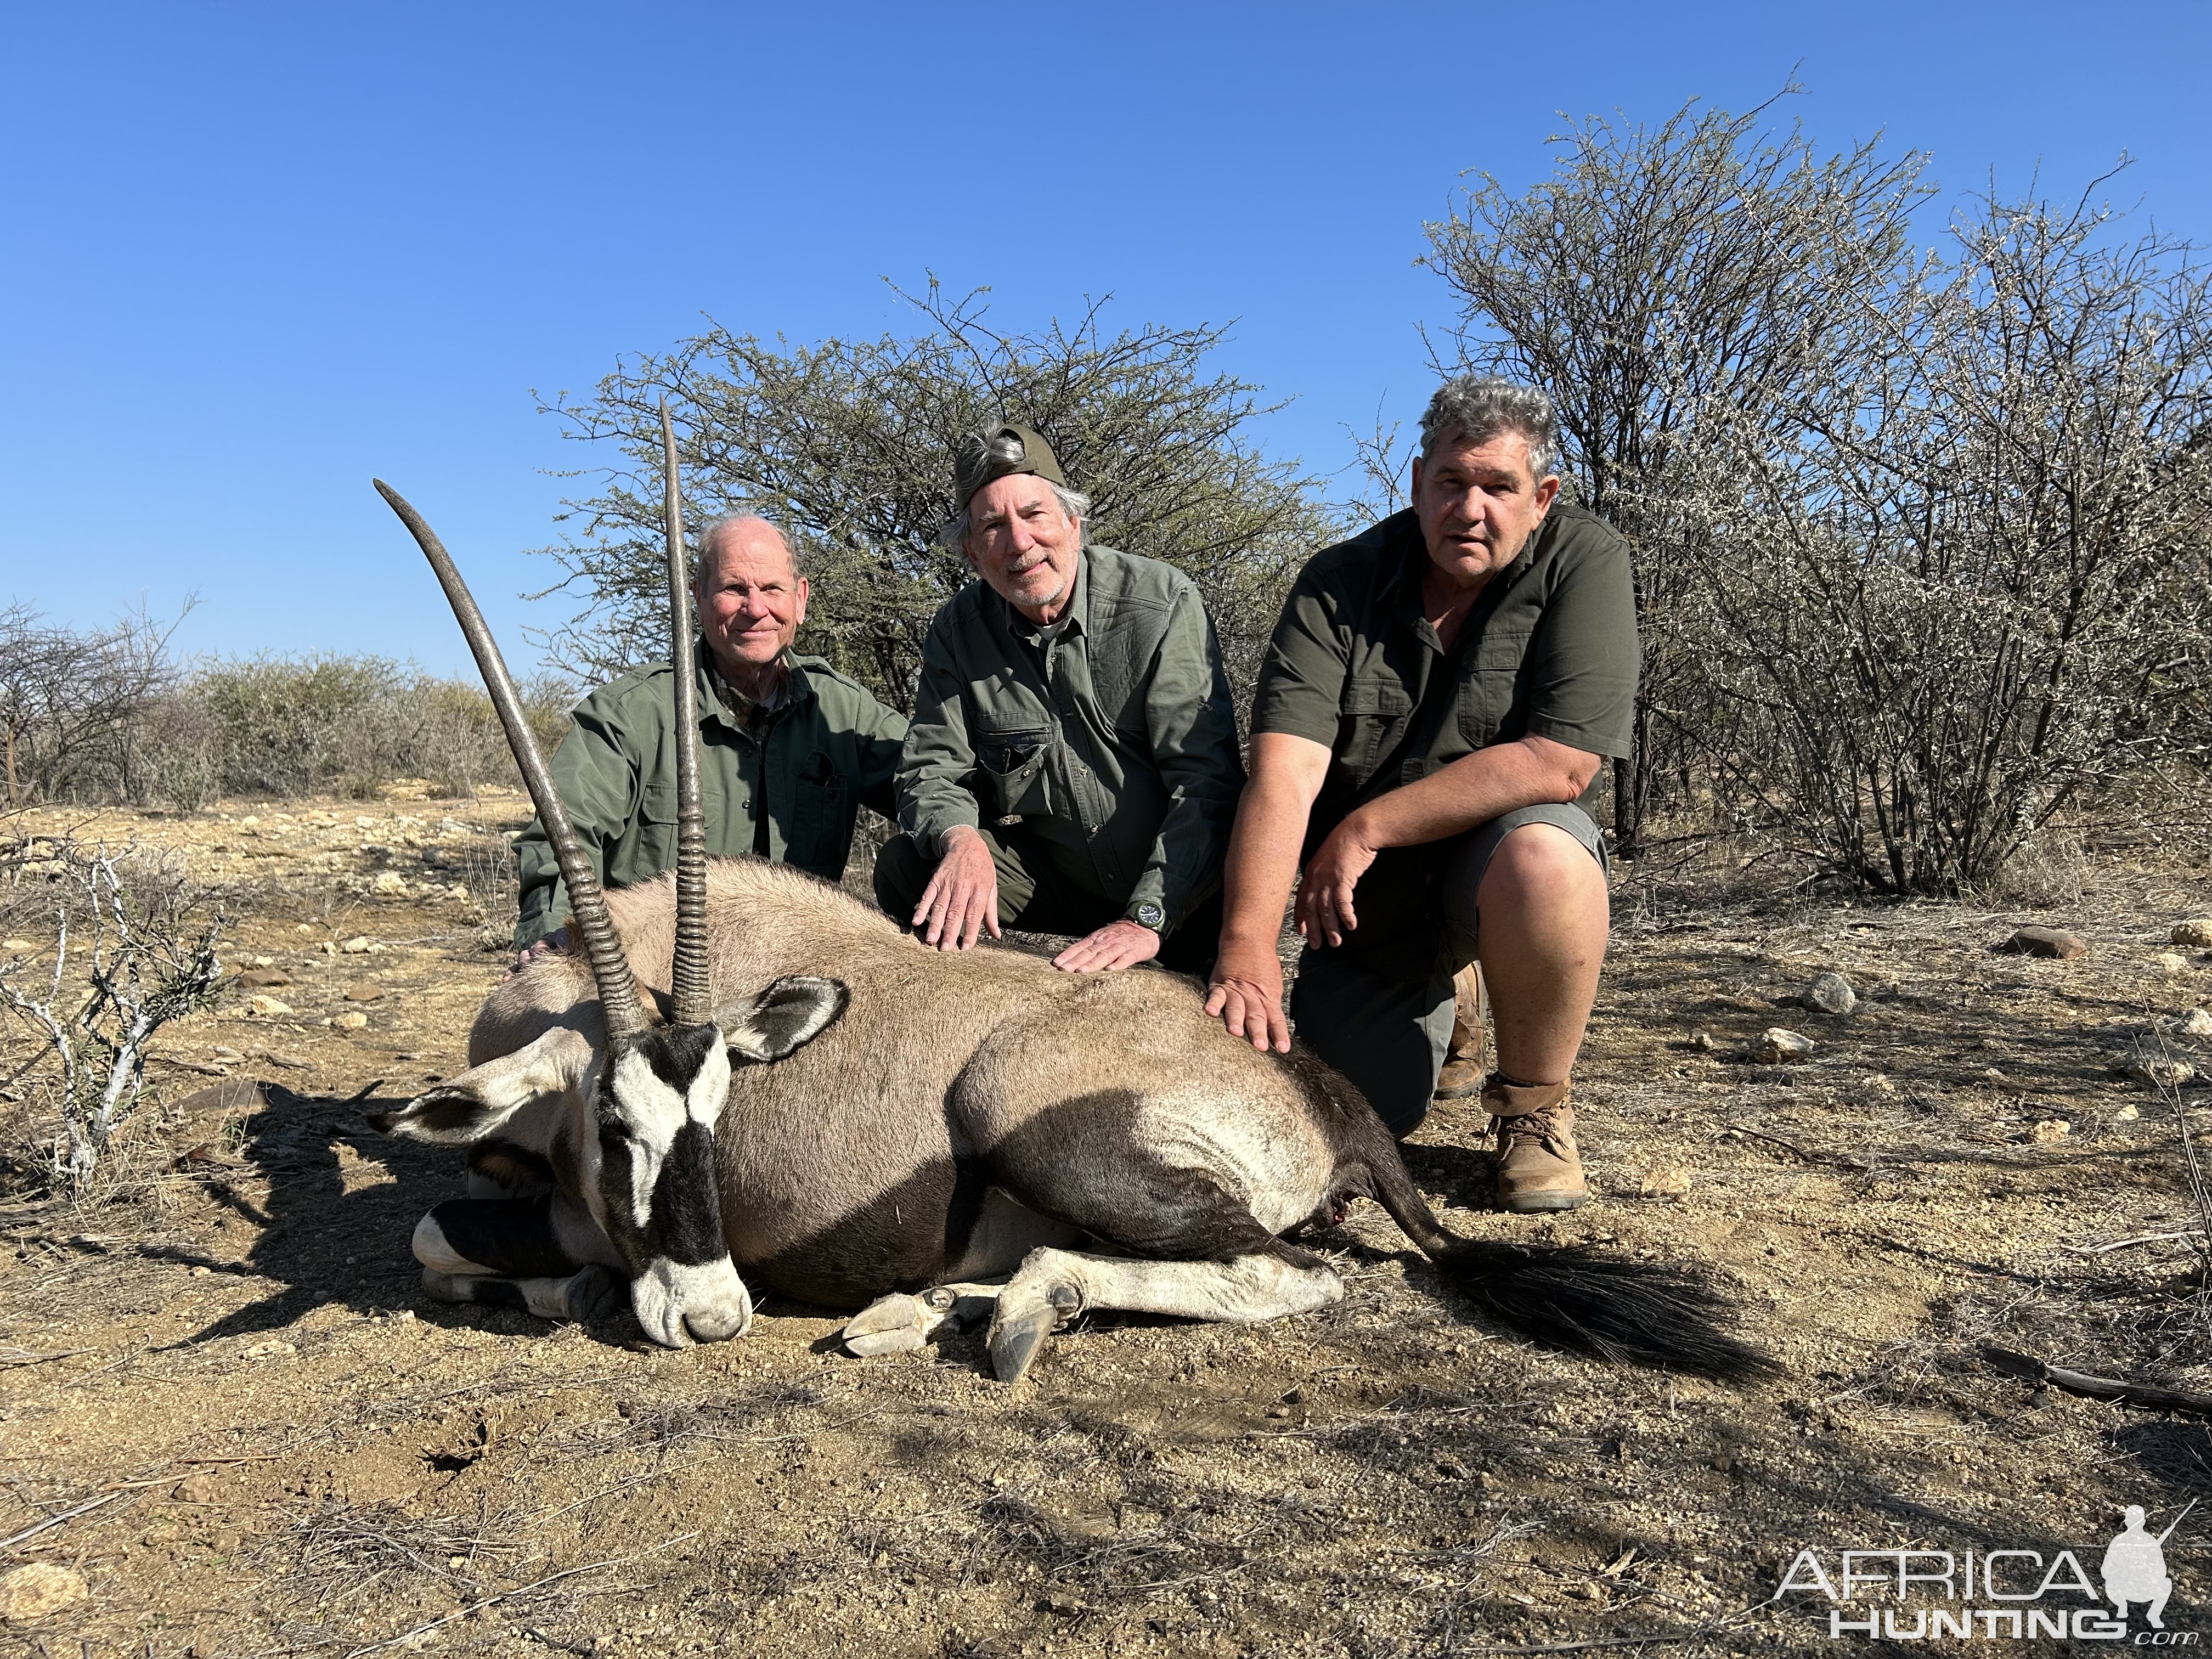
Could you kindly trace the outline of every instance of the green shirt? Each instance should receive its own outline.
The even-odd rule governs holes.
[[[1619,758],[1629,754],[1639,659],[1629,549],[1619,534],[1583,510],[1556,503],[1518,556],[1484,586],[1449,653],[1423,613],[1421,582],[1429,558],[1416,514],[1409,508],[1317,555],[1301,572],[1273,633],[1255,690],[1252,732],[1294,733],[1328,746],[1333,757],[1307,827],[1308,855],[1354,808],[1480,749],[1535,734],[1595,755]],[[1426,962],[1417,937],[1428,924],[1425,890],[1444,844],[1385,850],[1355,896],[1370,953]]]
[[[889,817],[894,805],[890,785],[907,727],[902,717],[818,658],[790,656],[784,696],[774,708],[753,705],[741,716],[726,705],[702,641],[696,649],[701,776],[708,850],[711,856],[759,853],[836,882],[849,855],[857,806],[865,804]],[[620,886],[647,879],[674,866],[677,833],[677,771],[672,670],[665,664],[624,676],[596,691],[581,703],[550,766],[557,791],[603,883]],[[542,825],[534,822],[515,846],[520,893],[516,946],[527,945],[561,926],[568,914],[568,898]]]
[[[930,630],[897,784],[900,822],[928,857],[939,857],[951,829],[1019,817],[1042,843],[1057,872],[1081,890],[1122,906],[1127,916],[1148,902],[1161,906],[1170,932],[1218,888],[1236,801],[1243,781],[1231,699],[1212,628],[1194,584],[1172,566],[1093,544],[1083,550],[1065,622],[1043,635],[984,582],[971,582],[939,610]]]

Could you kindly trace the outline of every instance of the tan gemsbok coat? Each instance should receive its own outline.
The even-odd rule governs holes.
[[[989,1349],[999,1376],[1019,1380],[1055,1326],[1082,1309],[1120,1309],[1247,1322],[1313,1310],[1345,1294],[1335,1273],[1279,1236],[1371,1196],[1483,1310],[1538,1340],[1600,1356],[1742,1378],[1768,1363],[1716,1325],[1721,1302],[1698,1274],[1585,1252],[1460,1239],[1436,1224],[1376,1114],[1343,1078],[1306,1053],[1260,1053],[1206,1016],[1196,982],[1154,969],[1079,975],[1010,950],[940,955],[838,889],[787,867],[750,860],[708,861],[681,834],[676,876],[602,896],[575,842],[482,620],[428,526],[386,489],[444,580],[488,680],[567,881],[583,953],[545,957],[491,994],[471,1036],[471,1069],[378,1121],[395,1133],[474,1146],[473,1166],[520,1197],[454,1201],[426,1216],[416,1241],[434,1290],[574,1312],[619,1272],[647,1333],[665,1344],[742,1334],[750,1317],[750,1284],[813,1304],[864,1309],[846,1339],[863,1353],[919,1346],[950,1313],[991,1305]],[[684,661],[691,637],[672,447],[665,416],[672,653]],[[679,704],[678,726],[696,747],[681,766],[684,824],[696,830],[696,715]]]

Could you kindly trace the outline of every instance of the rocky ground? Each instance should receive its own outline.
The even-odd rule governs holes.
[[[28,828],[170,845],[228,898],[236,980],[222,1006],[163,1034],[148,1104],[93,1194],[73,1203],[36,1194],[37,1072],[0,1089],[0,1135],[18,1159],[0,1272],[0,1652],[64,1656],[670,1653],[1447,1655],[1666,1644],[1678,1653],[1827,1644],[1827,1598],[1776,1589],[1800,1550],[1863,1549],[2075,1551],[2091,1572],[2129,1503],[2162,1528],[2212,1484],[2200,1422],[2033,1386],[1986,1363],[1985,1344],[2100,1374],[2212,1385],[2193,1135],[2212,1132],[2212,1092],[2182,1070],[2212,1066],[2212,954],[2174,939],[2175,923],[2212,912],[2212,866],[2167,850],[2116,851],[2055,910],[1848,905],[1756,890],[1718,850],[1670,874],[1632,873],[1578,1095],[1599,1202],[1559,1220],[1490,1214],[1476,1112],[1443,1109],[1407,1149],[1419,1181],[1459,1230],[1714,1264],[1783,1375],[1743,1392],[1550,1355],[1478,1323],[1375,1208],[1323,1238],[1352,1293],[1327,1313],[1249,1329],[1100,1316],[1058,1340],[1024,1390],[1000,1388],[969,1336],[906,1358],[842,1358],[830,1311],[769,1301],[747,1341],[672,1353],[646,1348],[625,1318],[591,1329],[423,1301],[406,1245],[415,1219],[456,1185],[452,1154],[379,1139],[359,1110],[459,1067],[473,1006],[497,975],[504,836],[526,817],[519,798],[233,805],[195,818],[33,814]],[[2197,1510],[2167,1540],[2175,1632],[2212,1624],[2212,1516]],[[2027,923],[2072,931],[2087,948],[2063,959],[1997,950]],[[1817,1012],[1802,996],[1823,972],[1849,981],[1851,1012]],[[1875,1600],[1863,1584],[1844,1617],[1946,1604]],[[12,1030],[0,1078],[33,1052]]]

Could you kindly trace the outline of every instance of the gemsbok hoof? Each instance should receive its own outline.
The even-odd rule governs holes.
[[[1011,1309],[1007,1296],[1000,1298],[988,1343],[994,1374],[1000,1382],[1012,1385],[1024,1381],[1051,1334],[1080,1310],[1082,1296],[1074,1285],[1061,1284],[1050,1286],[1036,1305],[1019,1310]]]
[[[893,1292],[881,1297],[854,1316],[843,1328],[842,1339],[848,1352],[860,1358],[916,1351],[923,1346],[942,1315],[929,1309],[920,1297]]]

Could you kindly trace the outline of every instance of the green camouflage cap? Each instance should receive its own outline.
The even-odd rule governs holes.
[[[1049,445],[1039,432],[1025,425],[1008,422],[970,434],[962,441],[955,459],[956,508],[964,512],[975,492],[996,478],[1018,474],[1031,474],[1066,489],[1066,480]],[[1009,457],[1000,440],[1011,439],[1016,447],[1015,457]]]

